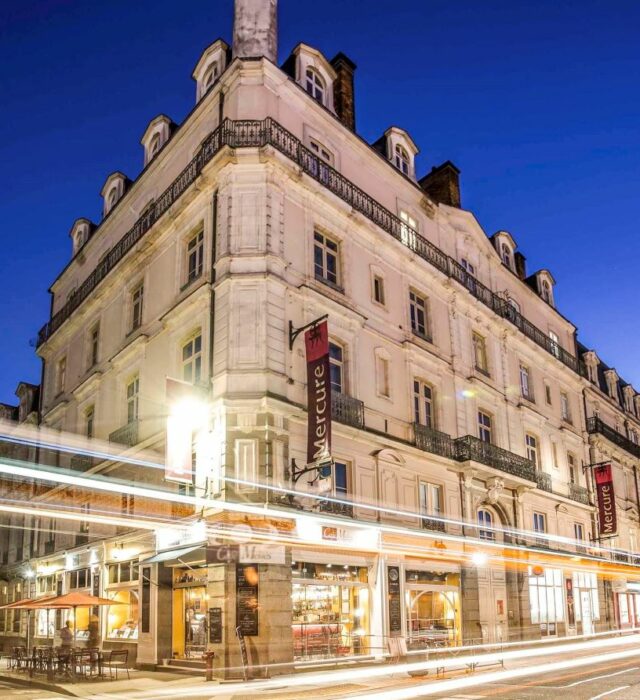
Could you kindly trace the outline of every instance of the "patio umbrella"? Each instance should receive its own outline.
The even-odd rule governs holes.
[[[41,599],[41,604],[33,607],[52,609],[73,609],[74,647],[76,642],[76,611],[78,607],[110,606],[114,604],[113,600],[87,594],[80,592],[73,592],[45,599]]]
[[[0,606],[0,609],[9,610],[27,610],[27,628],[26,643],[27,653],[29,652],[30,640],[30,620],[31,610],[45,608],[46,606],[46,602],[56,597],[57,596],[49,596],[37,599],[24,599]],[[47,627],[47,636],[48,634],[48,625]]]

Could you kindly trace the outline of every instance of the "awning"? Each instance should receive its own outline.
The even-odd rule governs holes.
[[[206,561],[206,547],[203,543],[186,547],[173,549],[160,552],[150,558],[139,561],[139,565],[157,563],[164,563],[168,566],[178,566],[182,564],[189,564]]]

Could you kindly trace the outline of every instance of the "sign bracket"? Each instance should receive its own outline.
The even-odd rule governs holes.
[[[324,315],[298,328],[295,328],[291,320],[289,320],[289,350],[293,350],[293,345],[298,336],[303,332],[308,329],[314,327],[323,321],[328,318],[328,314],[324,314]]]

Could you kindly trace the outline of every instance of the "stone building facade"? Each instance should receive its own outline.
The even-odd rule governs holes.
[[[299,43],[280,67],[276,62],[275,1],[236,0],[236,33],[231,48],[221,39],[205,49],[194,71],[197,104],[180,126],[163,114],[152,120],[142,136],[144,169],[135,180],[113,172],[102,187],[104,216],[99,225],[80,217],[71,228],[72,258],[52,286],[52,316],[39,335],[38,351],[44,366],[40,414],[44,435],[76,436],[77,453],[40,457],[42,464],[170,492],[176,501],[156,504],[131,494],[97,495],[83,482],[70,499],[87,512],[80,541],[68,526],[33,548],[28,557],[7,556],[5,601],[19,570],[32,566],[37,595],[56,585],[94,590],[118,600],[117,627],[103,619],[104,643],[129,644],[140,665],[214,649],[225,668],[241,661],[234,633],[243,615],[253,661],[282,667],[313,655],[377,654],[392,636],[402,636],[415,648],[435,640],[492,642],[585,633],[636,623],[633,555],[600,551],[589,463],[613,458],[623,523],[618,548],[636,552],[639,514],[636,483],[640,398],[576,340],[576,328],[556,307],[554,278],[548,270],[530,271],[513,235],[503,229],[489,237],[461,201],[458,168],[447,161],[421,177],[416,169],[417,146],[406,131],[393,125],[370,145],[356,133],[355,64],[342,52],[330,60],[314,47]],[[334,462],[323,498],[302,478],[293,497],[292,471],[306,462],[306,363],[301,339],[289,346],[290,330],[327,315],[331,345]],[[190,383],[206,397],[207,413],[194,432],[194,483],[164,481],[163,464],[168,416],[167,377]],[[295,535],[295,541],[268,555],[261,549],[239,561],[211,561],[221,541],[201,531],[188,498],[196,495],[219,501],[199,513],[211,529],[223,522]],[[282,515],[268,517],[229,515],[226,504],[265,504]],[[94,524],[91,513],[121,518],[155,518],[147,531],[117,523]],[[162,531],[162,520],[185,523],[175,540]],[[120,448],[106,459],[95,456],[95,444]],[[247,30],[258,16],[267,24],[248,41]],[[305,509],[325,519],[318,530],[304,518]],[[37,497],[43,503],[69,491],[59,487]],[[625,601],[614,598],[613,562],[617,589],[625,588]],[[253,598],[260,617],[250,616]]]

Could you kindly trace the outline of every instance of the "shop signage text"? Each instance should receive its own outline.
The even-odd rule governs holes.
[[[307,464],[321,464],[330,462],[331,456],[331,391],[328,328],[327,322],[323,321],[305,332],[305,342],[307,365],[308,424]]]
[[[259,601],[258,597],[259,577],[257,565],[236,564],[236,625],[242,636],[258,636],[259,632],[259,620],[258,615]]]
[[[387,566],[387,588],[388,604],[389,626],[389,631],[391,635],[402,634],[402,612],[400,582],[400,569],[396,566]]]
[[[614,537],[617,533],[617,517],[611,463],[604,463],[594,467],[593,472],[595,481],[598,507],[599,521],[599,529],[600,537]]]

